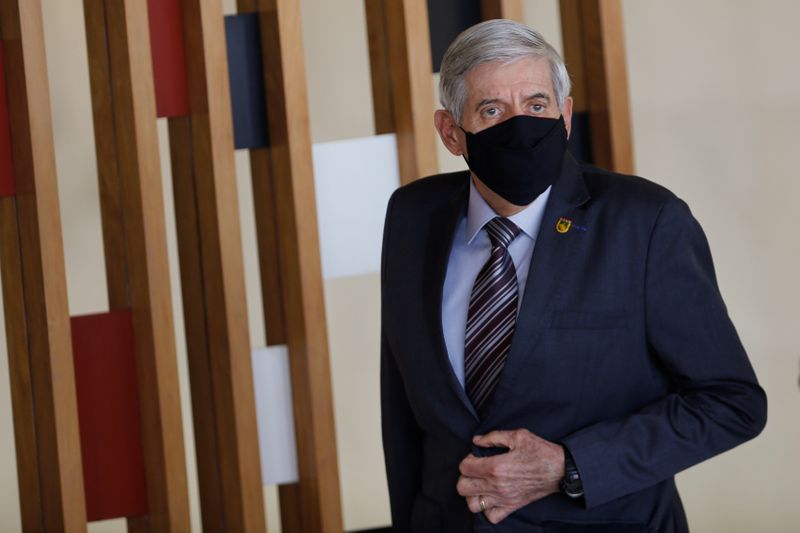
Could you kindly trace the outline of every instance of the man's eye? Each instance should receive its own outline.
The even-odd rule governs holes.
[[[539,113],[543,111],[544,111],[544,105],[540,104],[533,104],[531,107],[531,108],[535,113]]]
[[[483,111],[483,115],[490,118],[496,116],[500,113],[499,112],[498,108],[494,107],[490,107],[492,108],[487,108]]]

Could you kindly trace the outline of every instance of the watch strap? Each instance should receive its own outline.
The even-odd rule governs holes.
[[[567,447],[562,445],[565,456],[565,474],[560,483],[560,489],[562,493],[571,498],[576,499],[582,497],[584,494],[583,484],[573,457]]]

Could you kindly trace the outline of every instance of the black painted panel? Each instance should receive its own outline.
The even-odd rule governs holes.
[[[569,141],[569,150],[576,159],[592,164],[593,160],[591,145],[591,133],[588,112],[582,112],[573,114],[572,121],[572,128]]]
[[[431,49],[434,72],[439,72],[442,58],[447,48],[451,43],[462,31],[475,24],[481,22],[480,0],[428,0],[428,8]]]
[[[259,22],[259,15],[255,13],[248,14],[230,15],[225,17],[225,25],[227,46],[231,103],[233,118],[234,142],[236,149],[268,146],[268,128],[267,121]]]

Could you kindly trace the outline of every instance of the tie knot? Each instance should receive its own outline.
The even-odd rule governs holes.
[[[500,246],[506,248],[522,230],[507,218],[499,217],[495,217],[484,226],[490,238],[493,247]]]

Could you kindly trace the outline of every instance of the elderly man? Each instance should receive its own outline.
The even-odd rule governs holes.
[[[560,55],[537,33],[512,21],[492,20],[468,29],[453,42],[441,62],[441,109],[435,113],[435,125],[448,151],[466,159],[470,171],[429,177],[397,190],[389,204],[385,227],[382,275],[382,418],[384,447],[394,529],[413,532],[520,531],[592,532],[688,531],[687,523],[673,477],[678,472],[756,436],[766,423],[766,401],[718,290],[707,240],[686,204],[669,191],[642,178],[620,175],[577,162],[566,150],[572,114],[569,77]]]

